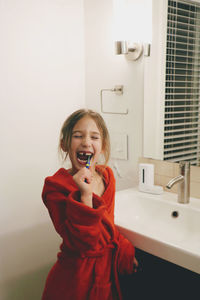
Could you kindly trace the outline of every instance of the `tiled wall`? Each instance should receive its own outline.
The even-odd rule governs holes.
[[[167,162],[167,161],[156,160],[149,158],[145,158],[141,157],[143,158],[139,158],[139,163],[147,163],[154,164],[154,184],[157,185],[163,186],[164,190],[168,191],[169,192],[177,193],[177,184],[173,186],[170,190],[166,188],[166,184],[168,183],[170,179],[179,175],[179,167],[178,163]],[[200,198],[200,167],[192,166],[191,165],[190,182],[190,193],[191,197]]]

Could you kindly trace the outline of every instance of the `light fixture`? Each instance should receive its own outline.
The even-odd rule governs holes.
[[[126,55],[127,59],[132,60],[136,60],[142,55],[143,51],[143,45],[138,43],[133,43],[126,41],[117,41],[116,40],[115,45],[116,54],[122,54]]]
[[[152,0],[113,0],[113,8],[114,12],[113,27],[114,31],[113,32],[115,44],[115,50],[116,54],[124,54],[128,60],[136,60],[141,57],[142,53],[145,56],[150,56],[150,49],[152,30]]]

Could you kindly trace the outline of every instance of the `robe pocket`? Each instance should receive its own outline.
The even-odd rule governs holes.
[[[89,300],[107,300],[111,300],[113,299],[112,294],[112,283],[110,282],[106,284],[101,284],[95,283],[92,288],[89,295]]]

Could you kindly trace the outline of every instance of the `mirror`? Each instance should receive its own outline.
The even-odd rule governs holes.
[[[197,26],[199,22],[198,16],[200,8],[200,4],[191,4],[191,2],[172,1],[168,2],[161,1],[159,4],[153,1],[154,8],[153,13],[153,39],[151,52],[151,56],[147,62],[146,60],[144,110],[144,156],[158,159],[162,159],[173,162],[185,161],[190,161],[192,165],[200,166],[200,153],[199,149],[200,133],[200,122],[199,113],[200,107],[199,98],[200,94],[199,87],[199,77],[200,71],[197,53],[200,47],[198,37],[200,33],[199,26]]]

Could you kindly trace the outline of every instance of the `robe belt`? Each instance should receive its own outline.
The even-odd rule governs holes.
[[[103,249],[99,250],[89,251],[83,252],[85,253],[80,253],[81,257],[98,257],[103,256],[108,249],[116,249],[118,246],[118,242],[112,241],[110,243],[106,245]]]
[[[92,257],[99,257],[103,256],[108,249],[117,249],[119,245],[118,241],[112,240],[109,244],[105,245],[105,247],[101,249],[97,250],[90,250],[82,252],[75,251],[64,247],[65,248],[62,248],[61,252],[58,253],[58,258],[61,258],[61,260],[70,255],[71,256],[77,256],[81,258]]]

